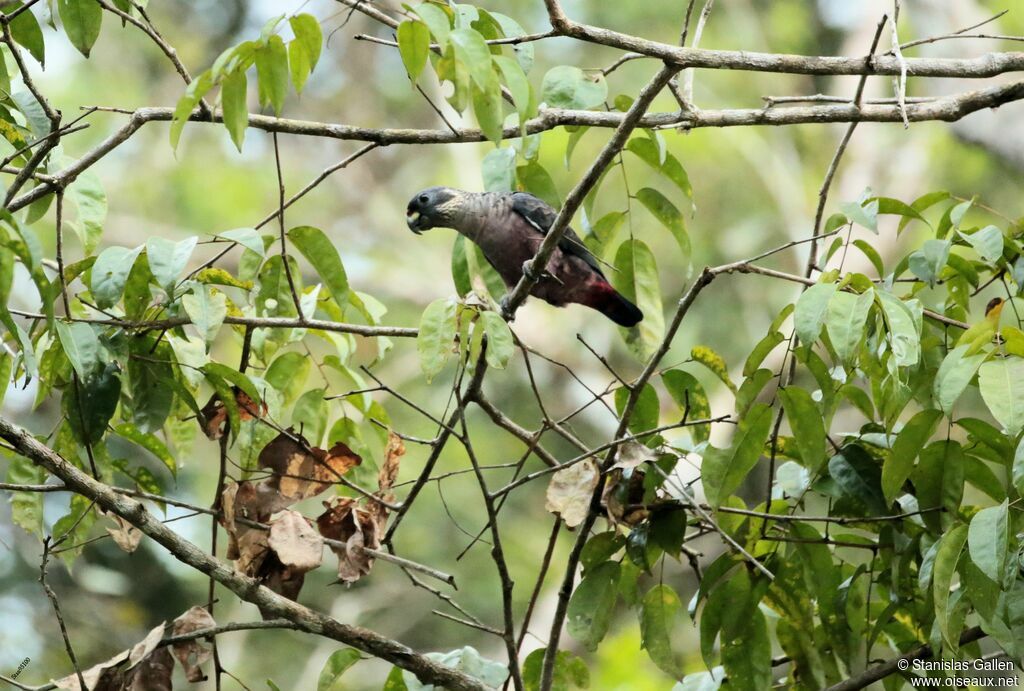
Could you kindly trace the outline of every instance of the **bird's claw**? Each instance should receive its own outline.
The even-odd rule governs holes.
[[[522,268],[522,273],[528,280],[536,282],[541,279],[541,274],[534,271],[532,267],[532,260],[528,260],[523,263]]]
[[[500,299],[499,304],[502,316],[508,323],[514,321],[514,313],[511,308],[510,299],[510,295],[506,295]]]

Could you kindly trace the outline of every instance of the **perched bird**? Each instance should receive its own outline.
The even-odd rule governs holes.
[[[553,208],[533,195],[524,192],[502,193],[476,193],[445,187],[431,187],[416,194],[407,205],[407,225],[415,234],[436,227],[452,228],[479,246],[488,262],[493,266],[509,288],[515,286],[523,275],[527,262],[533,258],[558,214]],[[631,327],[643,319],[643,313],[635,305],[616,291],[606,279],[596,259],[572,230],[567,228],[530,294],[558,307],[573,303],[593,308],[621,326]]]

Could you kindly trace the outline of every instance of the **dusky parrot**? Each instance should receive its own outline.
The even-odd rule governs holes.
[[[452,228],[479,246],[484,256],[499,274],[508,288],[514,287],[523,275],[524,264],[533,258],[557,215],[556,210],[535,196],[524,192],[499,193],[495,192],[477,193],[446,187],[430,187],[416,194],[407,205],[407,225],[416,234],[437,227]],[[600,312],[620,326],[632,327],[644,318],[640,309],[614,289],[604,275],[596,259],[571,228],[567,228],[530,294],[558,307],[571,303],[584,305]]]

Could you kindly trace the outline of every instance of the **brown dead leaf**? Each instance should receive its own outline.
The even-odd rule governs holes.
[[[602,498],[602,502],[605,507],[608,519],[613,523],[624,523],[631,526],[635,525],[648,517],[649,511],[642,507],[645,492],[644,483],[644,473],[634,469],[631,473],[620,468],[613,468],[607,476]]]
[[[375,512],[359,507],[354,499],[346,497],[338,497],[329,502],[325,501],[326,511],[317,518],[317,526],[324,537],[344,543],[344,546],[330,545],[331,549],[338,557],[338,574],[340,580],[346,583],[352,583],[369,573],[375,560],[361,548],[378,549],[380,545],[381,522]]]
[[[615,464],[612,468],[631,469],[635,468],[646,462],[655,461],[659,458],[653,450],[644,445],[634,441],[629,441],[622,444],[619,448]]]
[[[599,479],[599,471],[593,459],[588,458],[554,474],[547,489],[545,510],[560,515],[567,527],[573,528],[581,524],[589,511],[591,499]]]
[[[328,451],[308,445],[302,437],[290,431],[279,435],[262,450],[259,457],[260,466],[271,470],[275,476],[273,480],[282,495],[294,502],[319,494],[338,481],[339,477],[361,463],[361,458],[343,443],[337,443]]]
[[[166,649],[157,647],[164,634],[165,626],[163,622],[151,630],[144,639],[128,650],[124,650],[108,660],[83,671],[82,675],[87,687],[86,691],[161,691],[171,689],[171,673],[173,669],[173,661]],[[68,691],[82,691],[77,673],[72,674],[53,682],[57,688]]]
[[[214,394],[200,412],[199,422],[208,439],[215,440],[223,436],[227,415],[227,411],[218,394]],[[239,413],[240,420],[244,421],[265,416],[268,410],[265,402],[258,405],[243,391],[236,387],[232,387]]]
[[[400,462],[406,451],[403,439],[393,432],[389,432],[388,440],[385,452],[385,458],[378,475],[379,494],[385,501],[392,502],[394,498],[390,491],[394,484],[398,475]]]
[[[207,678],[199,667],[212,656],[212,651],[197,639],[174,644],[172,647],[174,655],[182,666],[189,681],[193,683],[203,681]],[[173,621],[173,635],[177,636],[187,634],[199,630],[216,627],[216,622],[204,607],[194,606]]]
[[[115,526],[106,528],[118,546],[127,553],[133,553],[138,547],[143,535],[140,530],[119,516],[114,514],[107,514],[114,521]]]
[[[295,510],[284,510],[271,517],[268,545],[276,554],[281,563],[293,571],[305,573],[316,568],[321,564],[324,544],[321,535],[314,530],[308,520]]]

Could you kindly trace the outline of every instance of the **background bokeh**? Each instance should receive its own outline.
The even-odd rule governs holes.
[[[491,144],[393,146],[377,150],[332,177],[286,212],[288,225],[318,225],[336,242],[354,287],[376,297],[390,309],[385,323],[414,326],[428,301],[454,294],[449,265],[453,233],[441,229],[416,238],[404,227],[404,205],[413,192],[436,183],[481,190],[480,163]],[[819,185],[845,124],[665,132],[669,147],[689,171],[697,210],[688,218],[695,267],[739,259],[810,233]],[[102,243],[135,246],[153,235],[175,238],[253,225],[276,207],[277,184],[270,136],[251,129],[239,155],[220,126],[189,125],[176,156],[167,143],[167,124],[151,124],[95,167],[111,205]],[[936,188],[980,199],[1011,217],[1019,216],[1024,149],[1020,105],[974,115],[961,124],[860,125],[831,192],[832,206],[858,198],[865,188],[907,201]],[[91,665],[133,644],[155,625],[206,599],[207,581],[148,542],[130,556],[105,539],[89,546],[69,574],[58,562],[50,569],[79,658]],[[352,39],[361,32],[390,38],[388,30],[334,2],[310,0],[303,9],[321,18],[330,42],[304,94],[286,104],[286,117],[381,127],[444,127],[422,97],[410,88],[396,50]],[[91,60],[82,60],[63,35],[45,28],[48,61],[37,82],[67,118],[89,104],[125,108],[174,105],[184,86],[146,36],[107,17]],[[701,46],[809,54],[864,54],[886,2],[876,0],[718,0]],[[420,650],[447,650],[469,644],[498,659],[505,655],[498,639],[431,614],[445,605],[384,562],[351,589],[332,584],[332,556],[324,567],[308,576],[300,601],[399,639]],[[500,622],[499,587],[485,543],[455,561],[485,518],[473,475],[462,474],[429,485],[395,540],[398,553],[452,572],[460,585],[453,597],[487,623]],[[70,672],[56,623],[38,580],[39,541],[13,526],[5,503],[0,510],[0,673],[9,674],[27,657],[32,659],[19,680],[35,684]],[[683,362],[694,344],[710,344],[735,368],[778,311],[796,295],[794,287],[753,276],[724,278],[696,304],[666,363]],[[301,3],[234,0],[153,0],[151,17],[193,72],[206,68],[224,48],[256,34],[270,15],[297,10]],[[575,337],[579,334],[627,376],[639,370],[611,324],[580,307],[561,310],[531,300],[513,325],[520,338],[549,357],[566,363],[595,390],[605,387],[609,375]],[[292,631],[226,634],[219,643],[224,666],[255,690],[272,677],[281,688],[313,689],[321,666],[336,644]],[[762,96],[822,93],[852,95],[857,79],[705,71],[696,75],[695,100],[703,108],[760,107]],[[524,605],[551,527],[540,485],[517,492],[501,515],[519,603]],[[1024,11],[1004,2],[914,0],[903,3],[900,28],[902,40],[947,33],[1010,7],[1012,11],[986,30],[1003,34],[1024,34]],[[667,689],[671,684],[641,653],[636,618],[625,611],[592,663],[593,689]],[[575,19],[669,42],[677,40],[685,1],[660,0],[638,3],[567,0],[564,9]],[[421,376],[413,342],[400,340],[374,373],[438,415],[446,408],[452,367],[428,385]],[[360,143],[284,136],[281,140],[285,184],[293,192],[323,169],[354,152]],[[693,271],[679,260],[674,241],[636,204],[632,231],[655,248],[667,308],[679,297]],[[168,493],[199,505],[211,502],[216,478],[216,444],[199,436]],[[607,130],[590,130],[576,149],[570,169],[562,163],[565,131],[546,133],[541,156],[563,197],[609,135]],[[520,358],[507,371],[488,377],[487,391],[514,419],[532,429],[538,413]],[[610,49],[558,39],[538,43],[533,85],[555,64],[607,67],[618,55]],[[538,381],[556,417],[588,399],[565,370],[534,360]],[[34,391],[11,390],[3,413],[36,431],[51,430],[60,412],[56,400],[31,410]],[[125,116],[99,112],[88,118],[89,129],[65,139],[65,154],[76,156],[122,123]],[[496,0],[481,5],[515,17],[530,32],[547,28],[541,1]],[[1014,46],[994,41],[961,40],[921,46],[912,55],[970,56]],[[610,95],[633,94],[658,67],[651,61],[637,59],[609,77]],[[496,431],[474,441],[484,464],[517,461],[520,445]],[[386,395],[377,394],[400,431],[429,439],[435,431],[428,422]],[[614,427],[613,415],[595,405],[573,422],[579,436],[598,444]],[[345,689],[379,688],[387,666],[374,661],[360,663],[346,675]],[[217,621],[256,619],[256,609],[221,591]],[[597,207],[623,210],[628,202],[621,174],[606,179]],[[547,581],[532,629],[543,637],[552,610],[560,568]],[[910,95],[934,95],[975,87],[970,82],[910,80]],[[187,518],[173,524],[186,538],[208,545],[209,518]],[[662,185],[642,163],[626,160],[629,188]],[[676,639],[691,668],[700,668],[692,624],[685,624]],[[658,576],[685,590],[692,586],[687,566],[669,565]],[[883,222],[880,236],[869,238],[885,257],[896,250],[894,226]],[[781,270],[801,272],[806,252],[801,248],[772,260]],[[411,480],[423,462],[424,450],[411,445],[400,477]],[[449,444],[438,469],[457,470],[468,464],[456,444]],[[66,513],[67,495],[46,496],[48,522]],[[891,79],[870,79],[866,97],[891,96]],[[561,564],[571,542],[563,533],[553,563]],[[654,111],[675,109],[667,93],[655,102]],[[444,102],[435,82],[426,89],[435,102]],[[710,554],[721,548],[710,540],[698,545]],[[539,639],[527,638],[526,651],[539,646]],[[552,451],[573,453],[549,439]],[[909,231],[898,242],[915,242]]]

